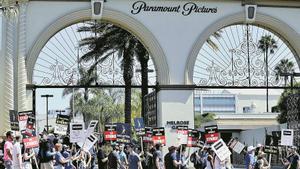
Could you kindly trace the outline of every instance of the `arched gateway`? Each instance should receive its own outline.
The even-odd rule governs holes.
[[[227,26],[245,23],[245,1],[238,1],[234,0],[225,2],[217,1],[171,1],[167,0],[155,1],[142,1],[126,0],[122,1],[108,0],[104,4],[103,21],[107,21],[119,26],[130,32],[138,38],[148,50],[153,60],[157,76],[157,82],[161,85],[157,94],[157,125],[166,127],[168,140],[175,140],[176,135],[172,129],[174,124],[186,124],[193,129],[194,125],[194,90],[195,86],[193,81],[194,69],[199,51],[211,34]],[[2,34],[0,70],[0,94],[5,98],[0,100],[1,118],[0,128],[2,133],[9,128],[9,110],[17,110],[32,109],[31,104],[32,98],[30,92],[25,90],[26,84],[33,83],[34,67],[45,44],[57,33],[64,28],[79,22],[89,20],[91,16],[90,1],[75,0],[71,1],[48,0],[42,1],[29,0],[26,4],[21,4],[17,23],[11,18],[2,18]],[[286,5],[275,0],[271,3],[265,0],[257,2],[257,17],[253,24],[275,31],[286,43],[296,57],[300,52],[300,26],[294,19],[300,16],[300,11],[293,9],[300,6],[299,2],[289,0]]]

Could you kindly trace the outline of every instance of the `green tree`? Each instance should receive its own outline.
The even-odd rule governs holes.
[[[294,71],[294,64],[293,62],[288,60],[289,59],[283,59],[275,66],[274,71],[275,71],[276,81],[279,81],[281,76],[280,77],[281,73],[293,73]],[[287,83],[288,78],[286,75],[284,78],[284,83],[286,87]]]
[[[86,87],[82,90],[78,89],[80,88],[73,89],[75,88],[65,88],[62,95],[63,97],[71,94],[70,107],[72,115],[73,113],[77,113],[73,110],[73,99],[77,98],[75,97],[79,98],[79,97],[83,99],[81,104],[87,103],[89,99],[89,97],[90,89]],[[87,86],[92,84],[96,79],[97,77],[93,74],[88,73],[85,69],[81,68],[79,68],[79,73],[80,77],[77,83],[77,85]],[[86,114],[85,112],[81,112],[83,115],[83,120],[86,121]]]
[[[121,28],[109,23],[100,23],[91,22],[88,26],[84,26],[78,29],[79,32],[86,31],[90,32],[95,33],[96,37],[91,37],[81,40],[80,45],[82,47],[87,47],[91,50],[83,55],[80,60],[83,61],[88,61],[92,60],[95,61],[88,72],[95,72],[97,65],[102,62],[106,59],[112,55],[110,54],[117,53],[118,57],[122,59],[123,79],[125,84],[125,102],[124,106],[125,116],[125,123],[131,123],[131,89],[133,73],[134,59],[136,57],[140,54],[142,50],[145,50],[143,46],[137,38],[127,31]]]
[[[211,113],[206,113],[204,114],[199,114],[195,115],[195,128],[200,128],[203,123],[205,123],[210,122],[215,120],[215,114]]]
[[[273,54],[275,49],[277,49],[278,48],[276,42],[272,37],[271,35],[266,35],[262,36],[258,43],[258,47],[264,54],[265,58],[265,62],[266,80],[266,87],[267,85],[266,94],[266,111],[269,112],[269,93],[268,89],[269,83],[269,68],[268,66],[269,54]]]
[[[280,112],[280,113],[277,118],[277,120],[280,124],[288,122],[287,121],[287,97],[292,94],[300,94],[300,90],[298,89],[290,90],[292,89],[285,89],[281,95],[278,101],[277,106],[277,107]],[[300,83],[296,83],[295,82],[294,87],[300,87]]]

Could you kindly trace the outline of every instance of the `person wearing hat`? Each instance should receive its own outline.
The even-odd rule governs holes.
[[[4,165],[6,169],[12,169],[13,166],[12,162],[12,158],[13,142],[13,133],[10,131],[9,130],[6,134],[6,141],[4,145],[4,155],[3,159],[4,161]]]
[[[248,169],[253,169],[255,164],[255,150],[256,148],[252,146],[248,146],[250,147],[247,147],[247,153],[245,157],[245,168]]]

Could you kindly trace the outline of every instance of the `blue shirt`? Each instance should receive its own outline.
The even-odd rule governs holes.
[[[65,158],[62,156],[61,152],[57,152],[55,156],[55,162],[54,166],[60,167],[64,167],[63,166],[60,162],[61,161]]]
[[[130,153],[128,157],[129,169],[138,169],[138,163],[140,160],[139,155],[134,152],[132,153]]]
[[[255,158],[253,154],[251,154],[247,153],[245,157],[245,168],[248,169],[248,167],[249,165],[254,166],[255,164]]]

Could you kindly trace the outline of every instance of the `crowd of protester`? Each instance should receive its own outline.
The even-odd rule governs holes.
[[[150,143],[146,144],[142,147],[138,144],[120,144],[109,142],[97,142],[89,151],[85,151],[78,146],[68,142],[68,137],[60,138],[53,135],[42,135],[40,141],[39,148],[25,149],[22,143],[21,135],[15,135],[11,132],[6,132],[6,140],[0,140],[0,169],[51,169],[138,169],[186,169],[192,166],[196,169],[229,169],[233,168],[230,157],[222,161],[218,157],[208,144],[200,147],[187,150],[186,146],[172,146],[168,147],[168,151],[163,156],[163,146],[159,144],[154,145]],[[248,146],[244,152],[245,169],[270,169],[271,167],[262,145],[258,145],[258,147]],[[281,159],[283,168],[290,169],[300,169],[299,155],[296,147],[290,147],[286,158]]]

